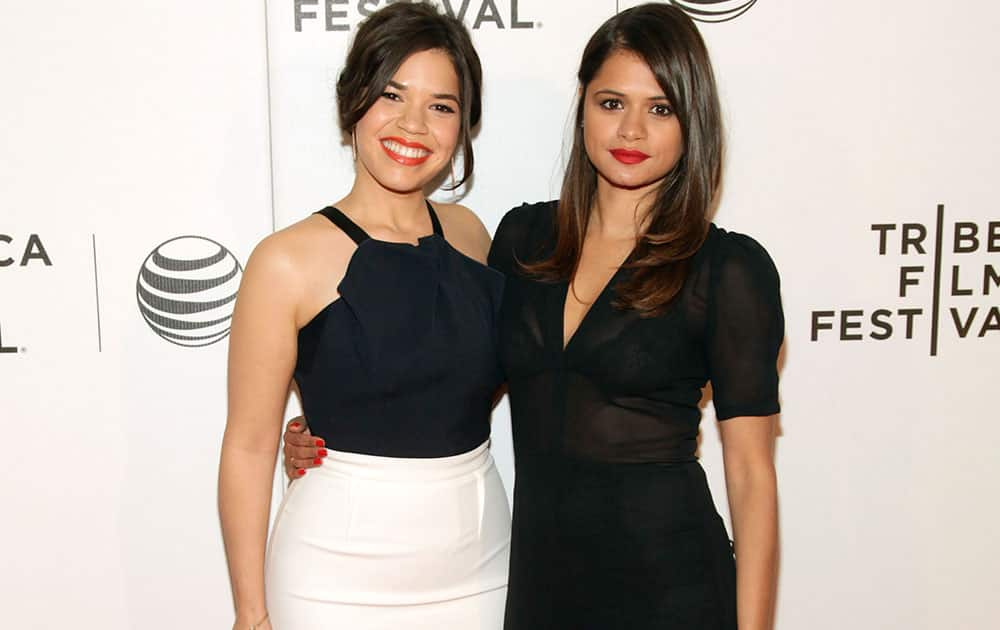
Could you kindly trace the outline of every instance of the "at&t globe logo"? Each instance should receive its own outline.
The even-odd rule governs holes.
[[[669,0],[670,3],[684,11],[694,20],[704,22],[725,22],[736,18],[748,11],[758,0]]]
[[[139,310],[151,329],[164,339],[178,345],[190,347],[206,346],[217,342],[227,336],[242,272],[242,268],[232,253],[215,241],[200,236],[181,236],[169,240],[156,247],[144,261],[138,275],[136,287]]]

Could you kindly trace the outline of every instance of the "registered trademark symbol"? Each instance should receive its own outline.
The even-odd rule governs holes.
[[[535,28],[539,28],[539,29],[543,27],[543,23],[541,22],[537,22],[534,24]]]
[[[19,351],[22,354],[27,353],[27,351],[28,351],[26,347],[21,347],[20,346]]]

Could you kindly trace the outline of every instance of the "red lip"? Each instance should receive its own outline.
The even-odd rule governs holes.
[[[432,150],[418,142],[413,141],[409,141],[403,138],[393,136],[380,139],[380,145],[385,153],[393,160],[405,166],[414,166],[422,164],[427,161],[433,152]],[[386,141],[390,141],[405,147],[426,151],[426,155],[419,157],[411,157],[402,155],[391,150],[383,144]]]
[[[640,151],[624,149],[613,149],[609,152],[620,162],[627,164],[637,164],[649,158],[650,156]]]

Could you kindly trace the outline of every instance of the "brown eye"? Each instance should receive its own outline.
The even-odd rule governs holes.
[[[673,110],[671,106],[666,104],[659,104],[652,107],[651,112],[655,115],[661,117],[665,117],[669,116],[673,114]]]
[[[624,103],[619,99],[615,98],[611,98],[600,101],[600,105],[603,109],[610,110],[619,110],[624,108]]]

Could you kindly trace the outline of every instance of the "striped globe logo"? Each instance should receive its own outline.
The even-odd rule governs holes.
[[[670,3],[682,10],[694,20],[704,22],[725,22],[739,17],[751,8],[758,0],[669,0]]]
[[[207,346],[227,337],[242,272],[242,268],[234,255],[219,243],[200,236],[182,236],[168,240],[154,249],[142,264],[136,283],[138,307],[145,320],[156,334],[174,344],[189,347]]]

